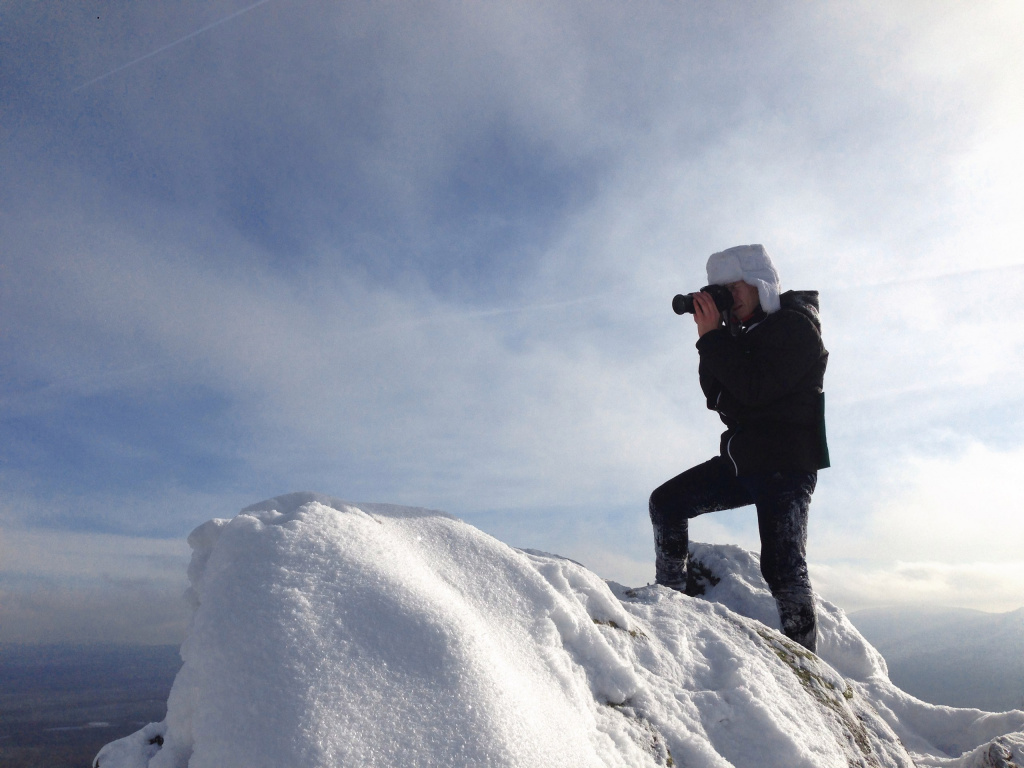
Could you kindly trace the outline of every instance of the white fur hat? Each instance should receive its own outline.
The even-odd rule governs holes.
[[[758,244],[733,247],[711,255],[707,263],[707,276],[710,284],[724,285],[735,282],[742,281],[757,288],[762,309],[769,314],[777,311],[780,307],[781,282],[777,271],[764,247]]]

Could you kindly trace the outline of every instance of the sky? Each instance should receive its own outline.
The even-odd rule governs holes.
[[[181,639],[188,531],[265,498],[299,490],[448,511],[513,545],[561,553],[622,584],[654,580],[647,497],[658,484],[716,453],[721,425],[698,392],[694,324],[671,313],[671,296],[703,286],[707,255],[737,244],[764,243],[788,289],[818,289],[829,364],[825,382],[832,467],[821,473],[812,508],[808,555],[815,589],[846,610],[890,604],[932,604],[1007,611],[1024,605],[1024,517],[1016,488],[1024,463],[1024,342],[1018,310],[1024,290],[1024,50],[1024,7],[1015,2],[439,2],[63,2],[13,0],[0,18],[0,557],[0,641],[97,640],[175,642]],[[691,538],[758,548],[754,511],[748,508],[694,520]]]

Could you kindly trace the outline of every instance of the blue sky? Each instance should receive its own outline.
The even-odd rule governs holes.
[[[659,483],[715,452],[720,425],[698,395],[693,323],[670,312],[671,295],[703,286],[706,256],[734,244],[764,242],[788,287],[819,289],[830,364],[826,380],[833,468],[822,474],[813,509],[810,550],[816,588],[845,608],[917,601],[1006,611],[1022,605],[1024,517],[1012,487],[1024,464],[1020,298],[1023,294],[1024,58],[1018,44],[1024,13],[1014,2],[860,3],[330,3],[313,0],[147,4],[26,2],[6,6],[2,22],[0,186],[0,619],[5,639],[175,639],[190,529],[264,498],[295,490],[445,509],[512,543],[573,556],[608,578],[636,584],[653,578],[647,495]],[[693,536],[757,548],[753,513],[745,509],[698,520]]]

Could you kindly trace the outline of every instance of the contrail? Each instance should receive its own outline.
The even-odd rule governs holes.
[[[847,285],[828,289],[830,293],[854,291],[861,291],[865,289],[882,288],[917,283],[938,282],[946,280],[971,277],[999,271],[1016,271],[1024,269],[1024,263],[1010,263],[942,273],[925,275],[921,274],[889,279],[873,283]]]
[[[260,0],[255,3],[225,16],[181,38],[156,49],[136,59],[114,69],[73,89],[72,92],[76,92],[105,79],[150,58],[193,38],[271,1],[272,0]]]
[[[463,311],[444,314],[429,315],[400,322],[394,322],[353,329],[341,335],[348,337],[355,337],[424,326],[459,322],[476,318],[511,315],[534,311],[554,310],[601,300],[616,294],[613,290],[602,293],[571,299],[509,307]]]

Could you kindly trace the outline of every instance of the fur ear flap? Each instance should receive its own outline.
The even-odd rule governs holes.
[[[777,285],[770,284],[763,280],[754,280],[753,285],[758,289],[761,307],[766,314],[770,314],[779,310],[781,306],[780,297]]]

